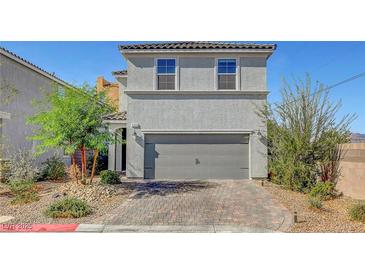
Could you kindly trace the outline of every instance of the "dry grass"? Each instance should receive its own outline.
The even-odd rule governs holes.
[[[348,211],[349,207],[359,201],[346,197],[342,197],[326,201],[323,201],[323,209],[310,209],[308,202],[308,195],[284,189],[280,186],[269,183],[265,183],[265,189],[271,193],[275,198],[292,212],[296,211],[298,214],[298,223],[294,224],[289,232],[365,232],[365,224],[351,220]]]

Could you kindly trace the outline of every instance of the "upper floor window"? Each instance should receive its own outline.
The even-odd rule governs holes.
[[[174,59],[158,59],[157,62],[157,89],[160,90],[174,90],[175,88],[176,74],[176,60]]]
[[[236,59],[218,59],[218,89],[225,90],[235,90],[236,88]]]

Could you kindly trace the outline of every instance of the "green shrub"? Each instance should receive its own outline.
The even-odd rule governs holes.
[[[365,201],[361,201],[363,202],[360,202],[351,206],[349,210],[349,214],[351,219],[355,221],[359,221],[365,223]]]
[[[89,215],[92,211],[90,206],[85,202],[81,200],[74,198],[64,198],[66,199],[59,200],[50,205],[46,212],[45,212],[47,216],[54,218],[77,218]]]
[[[120,177],[118,173],[119,172],[109,170],[105,170],[100,173],[101,179],[101,183],[106,184],[116,184],[120,183]]]
[[[41,176],[40,174],[41,179],[46,180],[57,180],[65,178],[66,174],[66,168],[64,162],[58,157],[54,156],[50,158],[48,158],[45,162],[41,163],[43,164],[43,168],[41,171]]]
[[[312,208],[321,209],[323,207],[322,200],[320,198],[316,197],[311,197],[311,195],[308,199],[309,206]]]
[[[8,179],[8,183],[19,181],[34,181],[39,174],[39,171],[35,163],[35,158],[33,154],[29,151],[23,150],[18,150],[10,156],[10,175]]]
[[[350,124],[355,119],[355,115],[346,115],[341,119],[336,119],[342,104],[331,102],[328,92],[321,93],[317,92],[323,89],[324,85],[319,83],[314,84],[311,80],[309,74],[303,80],[299,79],[291,82],[284,80],[281,90],[281,99],[273,105],[265,105],[261,111],[261,116],[267,124],[267,138],[269,169],[272,175],[272,181],[290,189],[307,193],[315,186],[319,176],[322,181],[330,181],[336,183],[340,174],[339,162],[343,151],[337,146],[349,141]]]
[[[315,182],[316,176],[313,166],[309,164],[299,161],[294,160],[296,159],[290,159],[290,157],[285,157],[275,160],[270,163],[271,168],[270,170],[273,175],[272,180],[273,183],[281,185],[286,188],[294,191],[303,192],[307,193],[313,186],[313,182]]]
[[[38,201],[39,199],[38,193],[36,187],[32,181],[16,181],[10,183],[10,188],[11,192],[14,196],[14,199],[10,202],[13,204],[23,204]]]
[[[309,194],[312,197],[317,197],[322,200],[325,200],[330,199],[336,196],[335,185],[331,182],[317,182],[317,183],[311,190]]]

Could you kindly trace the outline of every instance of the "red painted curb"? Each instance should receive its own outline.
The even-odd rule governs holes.
[[[76,230],[79,225],[77,224],[0,224],[0,232],[72,232],[76,231]]]

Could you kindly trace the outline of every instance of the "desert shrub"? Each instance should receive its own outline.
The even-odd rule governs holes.
[[[309,206],[312,208],[321,209],[323,207],[322,200],[318,197],[314,197],[310,196],[308,199]]]
[[[273,175],[271,179],[273,183],[281,185],[291,190],[308,193],[313,186],[316,180],[316,175],[315,168],[312,164],[300,161],[298,161],[293,157],[289,157],[286,155],[283,157],[280,156],[275,159],[276,160],[271,162],[270,167],[270,171]]]
[[[40,177],[44,180],[56,180],[63,179],[66,175],[66,168],[64,163],[59,157],[53,156],[52,157],[47,159],[46,161],[42,163],[43,167],[41,171]]]
[[[67,174],[68,178],[72,180],[72,181],[76,181],[80,178],[81,174],[80,168],[77,165],[72,165],[67,168]],[[76,169],[75,167],[76,166]]]
[[[312,197],[316,197],[322,200],[327,200],[332,198],[336,196],[336,194],[335,185],[331,182],[317,182],[317,183],[311,190],[309,194]]]
[[[39,199],[38,193],[36,187],[32,181],[14,181],[10,183],[10,188],[11,192],[14,196],[13,201],[12,199],[11,203],[16,204],[23,204],[38,201]]]
[[[18,150],[17,152],[13,154],[10,158],[10,175],[8,180],[10,183],[13,182],[34,181],[39,175],[39,169],[36,167],[35,162],[35,158],[31,152],[23,150]]]
[[[102,170],[100,174],[101,178],[101,183],[106,184],[116,184],[120,183],[120,177],[118,173],[119,172],[108,170],[104,170],[103,172]]]
[[[349,210],[349,214],[351,219],[356,221],[365,222],[365,201],[361,201],[363,202],[360,202],[351,206]]]
[[[303,81],[295,81],[292,86],[284,80],[284,84],[281,90],[281,100],[272,107],[268,106],[261,110],[261,114],[267,124],[267,135],[262,133],[262,138],[267,138],[269,162],[269,170],[272,175],[272,181],[293,190],[304,192],[308,192],[315,186],[318,177],[336,183],[340,172],[339,161],[343,152],[339,148],[339,144],[348,142],[350,133],[349,125],[356,117],[352,115],[346,115],[338,119],[337,115],[341,107],[341,103],[332,103],[329,98],[329,90],[325,90],[325,85],[317,83],[313,85],[309,76]]]
[[[55,218],[76,218],[83,217],[89,215],[92,211],[90,206],[85,202],[79,199],[73,198],[64,198],[64,199],[56,201],[52,204],[49,207],[46,211],[45,214],[50,217]]]
[[[99,175],[101,171],[109,169],[108,168],[108,159],[106,155],[102,154],[100,154],[97,158],[95,170],[95,175]],[[93,156],[89,156],[87,160],[87,168],[89,171],[89,173],[91,173],[93,162]]]

